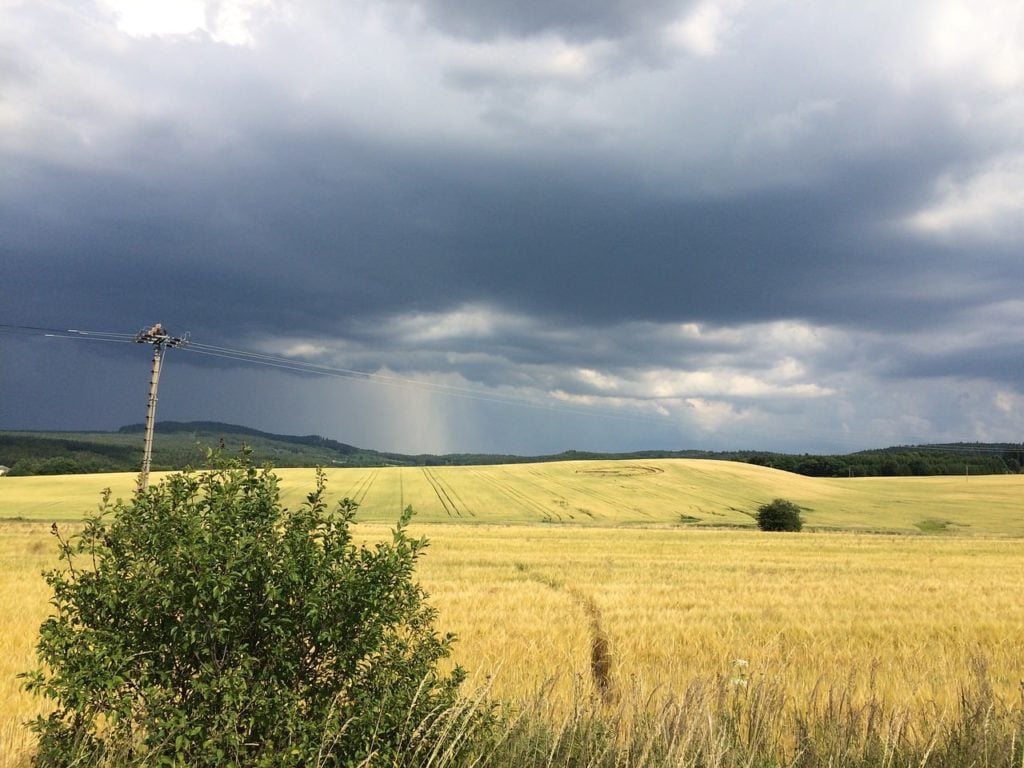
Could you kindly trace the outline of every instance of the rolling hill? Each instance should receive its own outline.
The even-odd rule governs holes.
[[[151,466],[158,471],[205,465],[208,448],[220,446],[228,453],[235,453],[244,445],[250,448],[257,463],[267,462],[279,467],[311,467],[460,466],[614,459],[637,461],[668,458],[697,458],[735,461],[784,470],[813,477],[844,477],[1008,474],[1019,472],[1024,464],[1024,444],[994,444],[966,443],[895,447],[838,455],[787,454],[758,451],[653,450],[625,453],[597,453],[572,450],[545,456],[470,453],[409,455],[361,448],[317,435],[295,436],[269,433],[237,425],[206,421],[198,422],[158,422]],[[115,432],[56,432],[0,431],[0,465],[9,467],[12,475],[46,475],[137,471],[140,464],[144,425],[125,426]]]
[[[454,467],[335,468],[326,470],[330,503],[347,496],[359,502],[359,520],[393,522],[405,505],[415,508],[418,522],[458,522],[464,524],[541,524],[591,526],[753,527],[756,507],[776,497],[786,497],[801,506],[807,529],[909,533],[1024,536],[1024,475],[915,478],[813,478],[740,462],[686,459],[652,459],[642,461],[602,460]],[[115,497],[130,497],[137,477],[132,473],[45,477],[11,477],[0,479],[0,517],[41,520],[78,519],[97,506],[102,488],[110,487]],[[288,468],[276,470],[285,504],[295,509],[314,485],[313,469]]]

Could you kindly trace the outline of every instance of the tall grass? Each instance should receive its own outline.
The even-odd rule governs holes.
[[[901,707],[855,689],[854,684],[819,688],[810,701],[789,701],[782,679],[751,679],[741,675],[693,680],[682,692],[661,691],[646,695],[634,688],[611,707],[601,698],[587,694],[587,686],[577,686],[574,705],[566,712],[542,688],[529,702],[503,706],[498,728],[482,736],[480,747],[463,759],[478,766],[520,766],[524,768],[838,768],[1021,768],[1024,764],[1024,710],[1019,699],[1008,703],[993,696],[983,659],[976,660],[975,677],[965,682],[956,705],[949,710],[937,704],[926,716],[913,717]]]
[[[912,717],[903,709],[846,686],[821,687],[809,702],[788,701],[784,681],[736,676],[698,679],[679,692],[658,691],[648,695],[632,688],[613,705],[592,694],[588,686],[577,683],[571,707],[566,711],[547,685],[521,702],[495,702],[486,687],[447,710],[434,712],[421,722],[406,722],[407,735],[400,752],[384,761],[371,749],[358,768],[386,766],[409,768],[767,768],[1019,768],[1024,765],[1024,710],[1020,701],[1004,702],[993,695],[983,660],[976,660],[975,677],[964,684],[956,706],[949,710],[937,705],[926,717]],[[7,764],[21,768],[30,765],[30,748]],[[118,765],[115,758],[103,765]]]

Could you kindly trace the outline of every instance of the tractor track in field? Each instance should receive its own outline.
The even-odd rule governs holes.
[[[474,471],[474,475],[486,481],[514,502],[529,512],[539,514],[544,522],[549,522],[556,518],[561,521],[561,516],[553,512],[541,503],[536,501],[527,494],[502,481],[478,471]]]
[[[368,474],[361,477],[349,490],[348,497],[357,503],[361,505],[367,494],[380,473],[380,469],[375,469]]]
[[[459,516],[458,511],[438,485],[434,477],[426,467],[421,470],[424,476],[439,500],[443,508],[449,517],[454,517]]]
[[[476,517],[450,484],[443,480],[436,472],[424,467],[423,474],[431,486],[449,517],[463,517],[463,510],[467,516]]]
[[[639,476],[663,474],[665,470],[660,467],[640,464],[616,464],[612,466],[607,466],[585,469],[579,469],[575,470],[575,474],[586,475],[591,475],[607,477],[635,477]]]
[[[573,491],[583,496],[614,508],[627,509],[644,517],[652,517],[651,513],[638,506],[624,504],[621,497],[588,488],[581,486],[573,486]]]
[[[553,500],[555,504],[565,510],[569,510],[569,500],[563,495],[556,490],[552,489],[549,495],[553,496]],[[551,479],[538,469],[530,469],[528,473],[532,476],[538,479],[537,485],[540,487],[546,484],[550,485]],[[581,509],[577,510],[593,518],[593,514]],[[575,519],[571,512],[569,515],[570,519]]]
[[[463,511],[470,517],[476,517],[476,513],[472,509],[459,494],[457,490],[449,481],[445,480],[438,476],[437,478],[439,483],[447,487],[447,490],[449,497],[462,506]]]

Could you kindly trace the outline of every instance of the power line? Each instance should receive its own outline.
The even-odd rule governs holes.
[[[360,380],[397,388],[413,388],[436,394],[496,404],[585,416],[597,416],[619,420],[663,425],[670,422],[670,417],[633,413],[614,412],[595,407],[577,408],[559,403],[542,403],[526,399],[497,395],[476,389],[405,377],[313,363],[257,352],[201,343],[190,340],[183,351],[294,372],[337,378]],[[136,334],[76,329],[65,329],[7,324],[0,324],[0,332],[11,330],[52,338],[101,341],[116,343],[134,343]]]
[[[129,338],[124,339],[116,338],[106,338],[68,334],[52,333],[47,333],[43,335],[48,338],[69,339],[84,341],[92,341],[112,343],[133,343],[133,339]]]
[[[69,329],[9,324],[0,323],[0,332],[22,332],[33,335],[56,336],[65,336],[69,338],[94,338],[108,340],[124,340],[133,341],[135,334],[130,333],[97,331],[92,331],[77,329]]]
[[[90,341],[96,341],[112,343],[130,343],[134,341],[133,334],[128,334],[115,332],[87,331],[76,329],[64,329],[22,325],[0,324],[0,333],[31,336],[40,336],[48,338],[68,339]]]

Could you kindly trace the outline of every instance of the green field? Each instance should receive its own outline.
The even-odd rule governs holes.
[[[711,460],[662,459],[642,461],[588,461],[469,467],[344,468],[326,470],[331,498],[351,497],[360,503],[360,520],[392,521],[403,507],[412,505],[420,522],[622,525],[752,526],[757,506],[780,496],[801,505],[806,525],[811,529],[1010,536],[1024,536],[1024,475],[962,477],[821,479],[746,464]],[[74,520],[95,507],[104,488],[111,488],[115,497],[130,497],[136,480],[134,474],[117,474],[0,478],[0,517],[34,520]],[[286,503],[297,506],[313,484],[313,469],[277,469]]]

